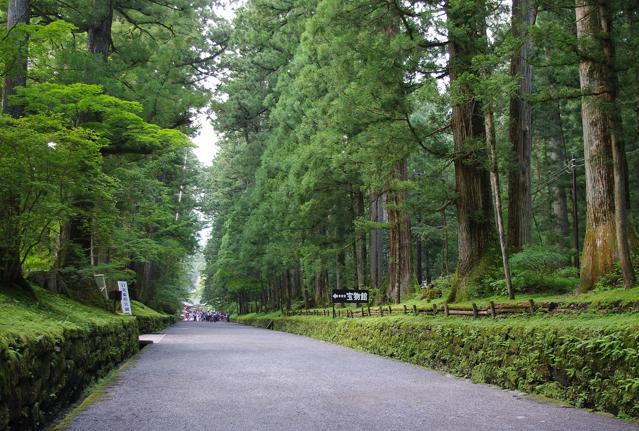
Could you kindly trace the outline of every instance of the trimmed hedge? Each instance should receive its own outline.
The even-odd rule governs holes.
[[[621,417],[639,418],[639,318],[635,315],[619,315],[611,317],[584,315],[561,318],[544,317],[472,320],[404,316],[358,319],[334,319],[318,317],[281,317],[248,315],[235,318],[240,323],[308,336],[469,378],[476,382],[495,384],[504,388],[532,393],[569,402],[574,405],[612,413]]]
[[[162,331],[163,330],[177,321],[177,317],[172,315],[161,313],[137,301],[132,301],[132,310],[138,324],[139,332],[141,334],[148,334]]]
[[[57,295],[36,287],[37,302],[28,297],[11,295],[0,291],[0,430],[12,429],[25,430],[40,428],[49,421],[63,408],[78,399],[82,392],[91,384],[138,351],[140,329],[151,332],[161,329],[173,322],[172,316],[163,315],[141,305],[134,307],[140,315],[134,317],[113,314],[102,309],[79,303],[61,295]]]

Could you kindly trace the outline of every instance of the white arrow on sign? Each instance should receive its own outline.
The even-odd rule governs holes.
[[[331,296],[335,299],[339,297],[337,294],[333,294],[333,296]]]

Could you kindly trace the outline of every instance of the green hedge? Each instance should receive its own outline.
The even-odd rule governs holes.
[[[132,301],[132,311],[137,321],[140,334],[148,334],[161,331],[177,321],[177,317],[172,315],[161,313],[137,301]]]
[[[556,318],[542,316],[501,319],[432,318],[403,316],[377,318],[335,319],[316,317],[239,316],[236,320],[241,323],[308,336],[470,378],[476,382],[488,383],[569,402],[574,405],[612,413],[622,417],[639,417],[639,319],[635,314],[610,316],[582,315]]]

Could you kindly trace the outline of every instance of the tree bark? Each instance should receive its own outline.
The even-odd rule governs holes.
[[[23,276],[20,252],[21,242],[18,218],[20,214],[20,197],[14,192],[10,192],[0,197],[0,285],[5,288],[14,287],[19,287],[26,292],[30,292],[30,287]],[[23,107],[18,105],[9,106],[8,98],[16,93],[16,87],[25,86],[27,77],[28,59],[27,49],[28,39],[24,38],[19,41],[14,57],[9,59],[3,85],[2,102],[2,109],[4,113],[15,118],[22,116]],[[15,26],[29,23],[30,5],[29,0],[9,0],[7,11],[7,25],[8,31],[12,31]]]
[[[625,152],[620,119],[616,103],[617,93],[617,77],[614,65],[614,48],[612,36],[612,8],[605,0],[592,1],[576,0],[577,33],[581,48],[588,54],[581,57],[579,71],[582,93],[582,117],[586,174],[586,205],[587,223],[581,265],[581,292],[590,290],[601,276],[612,269],[615,258],[619,260],[624,278],[624,284],[628,287],[634,285],[635,278],[630,259],[630,248],[628,240],[628,215],[626,187]]]
[[[113,4],[111,0],[93,0],[93,9],[92,13],[94,18],[93,22],[89,26],[87,32],[88,41],[87,42],[87,49],[90,53],[100,55],[105,62],[109,58],[111,42],[111,31],[113,19]]]
[[[410,219],[407,213],[406,205],[407,193],[402,187],[398,190],[392,190],[389,194],[387,208],[389,220],[389,264],[388,268],[389,280],[387,294],[388,298],[393,298],[398,304],[401,300],[401,297],[410,293],[412,273],[411,270],[411,248]],[[403,159],[395,163],[393,174],[394,179],[400,182],[407,180],[407,159]]]
[[[9,106],[8,101],[9,97],[16,93],[16,87],[26,86],[27,79],[28,57],[27,49],[29,40],[25,37],[18,41],[18,45],[13,58],[9,58],[7,63],[2,96],[2,107],[4,113],[15,118],[22,117],[23,107],[18,105],[13,106]],[[30,16],[30,0],[9,0],[7,12],[7,28],[9,32],[14,31],[14,27],[23,24],[28,24]]]
[[[551,204],[554,222],[553,224],[556,234],[555,242],[559,242],[562,246],[565,244],[570,233],[569,228],[568,219],[567,194],[562,179],[550,184]],[[553,171],[564,168],[566,159],[563,127],[559,102],[552,102],[551,111],[551,120],[549,126],[552,132],[549,142],[549,149],[550,167]]]
[[[355,237],[354,250],[355,254],[357,287],[361,289],[366,285],[366,241],[364,235],[355,231]],[[363,193],[358,190],[353,193],[352,201],[353,209],[353,215],[354,219],[364,216],[364,200]]]
[[[532,92],[532,66],[527,62],[532,50],[532,43],[528,35],[528,29],[535,24],[536,12],[533,0],[512,0],[512,35],[519,40],[520,46],[511,58],[510,74],[514,78],[519,80],[519,85],[516,91],[510,98],[510,115],[509,134],[512,150],[512,165],[509,170],[508,181],[508,235],[509,249],[514,252],[519,251],[525,245],[530,243],[532,234],[532,202],[531,179],[532,113],[530,105],[524,98]]]
[[[380,229],[374,229],[370,231],[370,262],[370,276],[371,288],[378,288],[382,281],[383,276],[382,272],[383,260],[383,231]],[[372,199],[369,206],[369,219],[373,222],[380,223],[384,222],[382,202],[384,197],[372,195]]]
[[[449,77],[458,97],[452,109],[452,125],[455,156],[456,203],[458,224],[458,237],[459,251],[457,280],[448,299],[452,301],[470,298],[469,282],[494,245],[494,223],[490,193],[489,176],[486,167],[485,130],[481,104],[474,98],[472,90],[467,84],[457,82],[461,75],[472,70],[472,58],[485,50],[485,14],[483,1],[479,0],[469,6],[467,2],[459,0],[449,0],[447,7],[447,13],[449,29]]]
[[[512,282],[505,236],[502,217],[502,207],[501,202],[496,149],[496,141],[492,108],[487,106],[484,109],[484,116],[486,135],[486,141],[489,153],[490,161],[490,179],[494,205],[494,210],[502,259],[503,270],[509,299],[515,298]]]

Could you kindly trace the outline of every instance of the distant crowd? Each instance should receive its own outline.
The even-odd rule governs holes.
[[[230,317],[230,313],[222,312],[195,311],[194,311],[189,313],[184,316],[184,320],[191,321],[197,321],[195,322],[204,321],[211,322],[226,321],[228,322]]]

